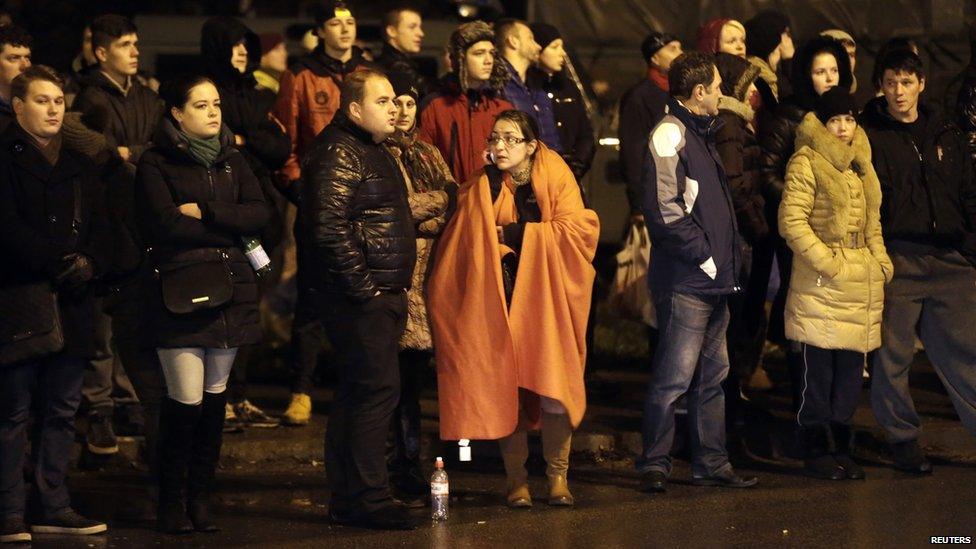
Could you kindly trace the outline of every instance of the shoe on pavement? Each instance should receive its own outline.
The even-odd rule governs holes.
[[[222,433],[243,433],[243,424],[240,419],[236,414],[234,405],[227,403],[225,406],[225,419]]]
[[[391,505],[369,513],[358,515],[339,513],[330,510],[329,516],[333,523],[341,525],[376,530],[415,530],[419,525],[408,513],[405,508],[395,505]]]
[[[277,428],[280,424],[280,420],[272,417],[267,414],[262,410],[245,399],[241,402],[233,406],[237,417],[244,426],[254,428]]]
[[[832,454],[825,454],[813,457],[809,457],[804,460],[804,474],[809,477],[827,480],[842,480],[848,477],[844,468]]]
[[[713,475],[700,477],[694,475],[692,479],[692,484],[698,486],[715,486],[733,488],[752,488],[758,484],[758,479],[755,477],[741,477],[735,473],[730,466],[724,471],[720,472]]]
[[[89,426],[86,441],[86,445],[89,452],[100,456],[117,454],[119,450],[118,441],[117,437],[113,429],[111,413],[104,413],[94,412],[89,417]]]
[[[33,540],[31,534],[24,521],[20,518],[6,520],[0,524],[0,543],[29,543]]]
[[[84,517],[80,515],[71,508],[67,508],[48,518],[37,522],[31,526],[31,531],[36,534],[59,534],[82,535],[90,535],[102,533],[107,531],[107,525],[102,522]]]
[[[638,490],[647,493],[662,493],[666,491],[667,477],[664,472],[652,470],[642,474],[640,478]]]
[[[312,409],[312,404],[310,395],[302,393],[292,393],[290,402],[285,412],[282,417],[282,421],[285,425],[292,426],[300,426],[308,424],[310,420]]]
[[[925,456],[916,439],[904,442],[891,444],[895,469],[916,475],[925,475],[932,474],[933,470],[932,464]]]

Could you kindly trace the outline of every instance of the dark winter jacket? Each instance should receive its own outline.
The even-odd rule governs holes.
[[[137,173],[137,205],[148,243],[152,248],[149,259],[156,269],[202,256],[214,257],[224,253],[232,275],[234,287],[232,301],[222,307],[184,315],[174,315],[164,307],[158,281],[145,296],[147,310],[149,343],[157,347],[193,347],[232,348],[259,342],[261,337],[256,276],[241,248],[241,237],[257,236],[268,221],[269,213],[260,186],[244,158],[232,145],[232,135],[226,127],[221,135],[222,149],[212,166],[207,168],[197,162],[188,154],[186,141],[168,117],[161,123],[152,148],[143,155]],[[197,203],[202,211],[202,220],[179,213],[178,207],[186,203]]]
[[[100,70],[93,70],[86,80],[82,82],[82,89],[72,105],[72,110],[82,113],[82,120],[86,126],[105,135],[107,152],[109,156],[119,159],[117,148],[121,146],[128,147],[131,155],[128,163],[137,164],[142,153],[150,147],[152,138],[163,114],[163,104],[157,94],[139,82],[138,78],[130,78],[131,84],[126,94]]]
[[[550,76],[530,67],[529,72],[535,74],[542,82],[543,88],[551,100],[556,127],[559,134],[559,139],[563,149],[561,155],[571,169],[578,183],[590,169],[596,150],[596,141],[594,131],[582,95],[573,81],[564,71]]]
[[[958,92],[955,105],[955,110],[959,126],[965,134],[969,151],[974,163],[976,163],[976,25],[970,25],[969,36],[971,52],[970,61],[966,68],[961,75],[961,87]]]
[[[400,73],[408,75],[416,85],[420,93],[421,99],[434,91],[435,85],[430,79],[421,72],[416,61],[406,54],[398,50],[387,42],[383,44],[382,50],[380,56],[376,58],[374,62],[387,74]]]
[[[787,163],[795,151],[796,130],[806,113],[812,111],[818,96],[813,86],[810,71],[816,54],[826,51],[832,52],[838,63],[839,75],[839,86],[849,90],[853,82],[849,58],[846,51],[840,43],[830,37],[819,37],[809,41],[797,52],[792,61],[792,82],[794,94],[780,101],[773,116],[762,120],[759,125],[758,140],[763,153],[761,172],[763,192],[767,205],[768,218],[771,228],[775,229],[779,205],[784,186],[784,181]]]
[[[0,285],[23,284],[53,280],[65,268],[64,257],[72,253],[80,253],[89,257],[93,264],[96,276],[103,275],[111,263],[112,233],[102,205],[102,192],[95,167],[87,157],[62,145],[57,164],[52,167],[37,148],[33,139],[15,121],[0,137],[0,253],[4,259],[0,267]],[[73,356],[89,358],[95,355],[94,326],[95,311],[90,284],[80,292],[61,292],[59,298],[66,352]],[[70,245],[74,214],[75,182],[79,185],[82,203],[76,245]]]
[[[631,214],[640,214],[642,209],[644,188],[642,176],[642,167],[647,156],[648,139],[651,132],[664,116],[670,95],[649,79],[645,79],[624,93],[621,99],[620,106],[618,135],[620,142],[620,163],[626,184],[626,192]]]
[[[715,143],[715,135],[722,123],[717,118],[693,114],[673,98],[668,104],[668,112],[651,134],[649,149],[644,169],[645,192],[644,217],[653,245],[653,253],[648,280],[652,292],[675,292],[705,295],[729,294],[739,290],[738,279],[741,263],[735,213],[727,180]]]
[[[715,55],[717,67],[722,78],[722,97],[719,101],[719,118],[723,124],[716,134],[716,146],[722,161],[731,191],[739,228],[743,237],[751,244],[766,237],[769,231],[764,212],[765,202],[761,194],[760,181],[761,152],[755,135],[756,114],[748,103],[749,87],[758,80],[760,72],[758,68],[740,57],[724,53]]]
[[[344,113],[339,112],[329,126],[317,137],[303,163],[302,207],[304,242],[312,262],[314,290],[329,294],[338,294],[359,302],[368,301],[379,291],[398,292],[410,288],[416,256],[415,233],[403,175],[395,160],[382,144],[374,143],[370,134],[353,123]]]
[[[0,133],[3,133],[15,120],[15,116],[11,104],[0,98]]]
[[[543,88],[544,81],[539,73],[527,71],[525,82],[521,79],[517,72],[507,60],[501,59],[507,69],[509,76],[503,91],[503,97],[513,104],[518,110],[528,114],[536,120],[540,133],[539,138],[551,149],[562,155],[563,149],[554,116],[552,101],[547,92]]]
[[[960,130],[925,104],[920,104],[919,111],[927,120],[924,145],[920,149],[916,146],[908,129],[889,115],[885,97],[878,97],[867,104],[859,119],[870,139],[873,164],[880,180],[882,192],[881,219],[884,239],[890,249],[897,251],[899,241],[958,249],[976,265],[976,184],[973,179],[973,168],[968,149]]]
[[[455,75],[449,74],[444,79],[441,91],[428,97],[428,101],[419,114],[418,138],[437,147],[450,167],[454,179],[461,185],[487,163],[487,138],[490,134],[498,113],[515,108],[510,102],[502,98],[499,90],[492,88],[463,91]]]
[[[267,249],[275,248],[283,237],[281,213],[285,201],[273,183],[272,174],[283,167],[291,152],[291,142],[283,127],[272,114],[277,94],[265,88],[259,88],[252,73],[260,64],[261,53],[259,37],[236,19],[229,17],[213,17],[205,23],[201,36],[201,52],[207,67],[208,74],[214,81],[220,94],[223,123],[235,134],[243,137],[243,145],[239,149],[261,186],[272,216],[262,234],[262,242]],[[248,52],[248,66],[243,74],[230,64],[232,47],[243,40]]]

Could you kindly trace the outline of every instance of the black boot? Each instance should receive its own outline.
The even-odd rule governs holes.
[[[832,422],[830,426],[833,435],[835,446],[835,451],[833,455],[838,464],[844,469],[846,478],[854,480],[861,480],[865,479],[865,472],[852,458],[854,446],[853,437],[853,429],[848,425]]]
[[[201,407],[183,404],[165,397],[161,406],[159,421],[158,460],[159,500],[157,515],[157,528],[162,532],[172,534],[184,534],[192,532],[193,528],[187,518],[183,495],[191,443],[195,427],[200,416]]]
[[[830,452],[830,432],[827,426],[823,425],[800,427],[800,434],[804,450],[804,471],[809,477],[832,480],[843,480],[846,475],[844,470]]]
[[[210,511],[211,505],[210,501],[217,464],[219,460],[225,414],[226,393],[214,394],[205,392],[200,419],[192,437],[192,449],[189,463],[187,512],[195,531],[211,533],[220,531],[212,520]]]

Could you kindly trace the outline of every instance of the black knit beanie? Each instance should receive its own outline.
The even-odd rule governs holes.
[[[531,23],[530,28],[533,33],[535,41],[544,49],[556,40],[562,38],[560,32],[555,26],[545,23]]]
[[[419,90],[417,86],[416,81],[411,75],[403,72],[392,72],[387,76],[395,92],[395,97],[399,97],[405,95],[412,97],[415,101],[419,101]]]
[[[776,10],[764,10],[749,20],[745,22],[747,49],[748,55],[755,56],[765,60],[779,45],[782,39],[782,33],[791,26],[787,16]]]
[[[815,112],[818,119],[825,125],[833,116],[849,114],[853,116],[857,115],[857,106],[853,96],[850,94],[848,90],[838,86],[830,89],[822,94],[817,100]]]
[[[677,36],[667,33],[653,32],[647,36],[641,45],[641,52],[645,62],[649,63],[651,58],[655,54],[662,48],[666,46],[670,43],[678,40]]]

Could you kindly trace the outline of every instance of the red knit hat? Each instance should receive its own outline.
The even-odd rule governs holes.
[[[273,32],[268,33],[263,33],[259,35],[261,51],[261,56],[265,55],[280,44],[284,42],[284,38],[281,33]]]
[[[713,55],[719,52],[719,42],[722,29],[731,19],[719,18],[708,22],[700,28],[698,36],[698,43],[697,48],[700,52]]]

